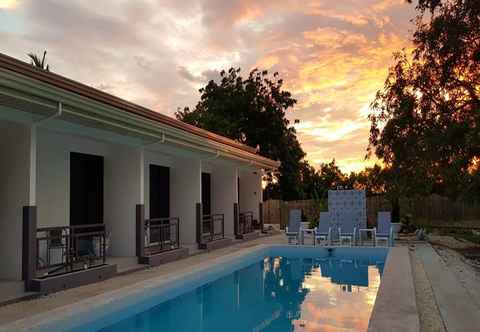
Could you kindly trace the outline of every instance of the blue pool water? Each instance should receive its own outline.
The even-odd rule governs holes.
[[[350,252],[340,255],[325,252],[317,257],[297,257],[305,255],[271,256],[260,258],[254,263],[230,273],[166,301],[155,305],[141,312],[129,315],[123,315],[121,319],[103,327],[92,324],[85,326],[77,331],[114,332],[202,331],[206,332],[225,331],[231,332],[260,331],[366,331],[380,282],[387,251],[381,251],[376,254],[360,255]]]

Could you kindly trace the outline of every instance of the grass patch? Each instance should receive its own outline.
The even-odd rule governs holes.
[[[428,231],[426,232],[432,233],[438,235],[446,236],[450,236],[460,241],[465,240],[471,242],[475,244],[480,244],[480,232],[475,230],[454,228],[448,229],[431,227],[428,226],[424,228]]]
[[[463,239],[476,244],[480,244],[480,236],[479,234],[475,234],[472,232],[462,232],[464,233],[455,234],[454,237],[458,240]]]

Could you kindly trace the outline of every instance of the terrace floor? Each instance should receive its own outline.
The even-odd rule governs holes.
[[[0,307],[9,304],[40,296],[37,292],[26,292],[24,289],[24,285],[23,281],[9,280],[4,280],[0,279]],[[135,256],[124,257],[111,256],[107,257],[107,264],[117,264],[117,275],[123,275],[150,268],[147,265],[138,263],[138,258]],[[189,249],[189,257],[208,252],[206,250],[198,249],[198,245],[182,246]],[[231,244],[235,245],[244,243],[246,241],[233,239]],[[261,237],[265,237],[263,234]],[[0,323],[1,325],[1,318]]]
[[[10,302],[17,301],[20,299],[27,299],[37,294],[33,292],[24,292],[24,282],[15,280],[0,280],[0,285],[1,303],[7,304]]]

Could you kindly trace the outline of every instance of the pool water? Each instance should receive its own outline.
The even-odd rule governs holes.
[[[235,332],[258,331],[366,331],[379,286],[385,257],[377,258],[351,255],[346,257],[301,258],[267,257],[250,265],[167,301],[95,331],[104,332],[152,332],[167,331],[171,332],[186,331],[212,332],[219,331]]]

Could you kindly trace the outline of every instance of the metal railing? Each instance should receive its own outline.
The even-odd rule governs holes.
[[[179,236],[179,225],[180,221],[178,217],[171,218],[154,218],[145,220],[145,255],[151,255],[166,251],[177,249],[180,247]]]
[[[239,216],[239,222],[238,231],[240,235],[246,234],[250,233],[254,231],[253,218],[253,212],[249,211],[238,214],[240,215]]]
[[[213,214],[211,215],[203,215],[201,225],[201,238],[202,242],[210,242],[215,240],[224,239],[224,214]]]
[[[67,272],[71,272],[105,264],[106,260],[106,233],[104,224],[88,224],[86,225],[51,227],[42,227],[37,229],[36,234],[37,257],[36,274],[42,276],[59,274]]]

